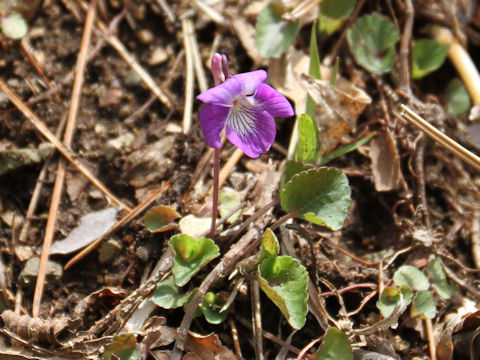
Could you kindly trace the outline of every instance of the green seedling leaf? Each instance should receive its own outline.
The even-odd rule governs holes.
[[[219,248],[212,239],[206,238],[203,237],[197,240],[188,235],[182,234],[180,235],[176,235],[171,238],[169,244],[170,249],[174,257],[174,261],[173,272],[176,285],[182,287],[204,266],[219,255]]]
[[[321,168],[307,170],[294,175],[286,184],[280,194],[281,204],[282,208],[287,212],[297,212],[296,216],[316,224],[327,227],[333,230],[337,230],[341,228],[347,215],[351,200],[350,201],[351,190],[348,183],[348,179],[342,171],[332,168]]]
[[[356,4],[356,0],[323,0],[320,5],[320,10],[322,14],[330,18],[335,19],[345,19],[351,14],[354,9]]]
[[[171,276],[166,279],[158,283],[156,288],[152,296],[152,301],[158,306],[165,309],[172,309],[180,307],[184,305],[187,300],[188,294],[180,294],[180,289],[175,283],[173,276]]]
[[[12,39],[17,40],[21,39],[28,34],[28,25],[26,21],[22,16],[22,15],[16,12],[12,12],[8,17],[0,17],[0,28],[4,35]]]
[[[302,328],[305,323],[307,312],[307,297],[308,274],[305,268],[299,261],[288,256],[268,257],[259,265],[259,281],[260,287],[269,298],[278,307],[289,323],[293,328],[298,329]]]
[[[241,200],[239,194],[231,188],[222,188],[219,192],[219,198],[220,204],[219,208],[220,214],[222,218],[239,206],[241,204]],[[243,210],[238,210],[231,216],[227,220],[228,223],[235,223],[239,218]]]
[[[449,84],[446,90],[446,96],[448,101],[447,105],[447,109],[449,113],[455,116],[461,115],[468,111],[471,105],[471,102],[469,94],[461,80],[458,78],[454,78]]]
[[[400,292],[402,293],[404,302],[408,305],[409,304],[411,303],[413,297],[413,293],[412,289],[408,286],[406,285],[402,285],[400,288]]]
[[[413,51],[412,78],[419,79],[436,70],[442,65],[447,55],[449,49],[449,45],[443,45],[432,39],[422,39],[414,43]]]
[[[298,142],[295,150],[294,159],[295,160],[300,162],[314,164],[318,160],[320,147],[318,135],[318,128],[316,122],[311,117],[306,114],[301,114],[298,119]]]
[[[315,356],[315,360],[336,360],[340,359],[345,360],[353,360],[354,358],[351,346],[347,338],[339,329],[335,328],[329,328],[326,333],[321,347],[319,353]]]
[[[227,311],[220,312],[223,305],[217,304],[218,298],[217,294],[212,292],[208,292],[205,296],[202,302],[199,307],[206,319],[210,324],[219,324],[226,320],[227,315]]]
[[[376,305],[379,310],[384,318],[388,318],[393,312],[396,306],[402,301],[402,297],[400,292],[397,287],[387,287],[382,292]]]
[[[412,315],[422,316],[431,319],[435,317],[436,311],[436,307],[432,293],[429,291],[418,291],[416,295],[413,300]]]
[[[177,225],[173,223],[174,220],[182,216],[169,206],[161,206],[153,207],[145,214],[144,219],[145,226],[150,232],[155,233],[163,232],[171,230],[177,227]]]
[[[453,285],[449,284],[445,273],[442,266],[442,262],[440,258],[435,258],[429,262],[427,266],[427,270],[428,274],[433,281],[436,290],[439,296],[445,299],[450,299],[454,295],[458,288],[456,284]]]
[[[338,157],[339,157],[356,150],[357,149],[361,146],[365,144],[369,141],[375,136],[376,136],[376,132],[374,132],[350,144],[341,147],[336,149],[321,157],[320,165],[325,165],[332,160]]]
[[[297,161],[289,160],[285,165],[284,178],[282,182],[282,188],[284,187],[286,183],[290,180],[292,176],[296,174],[306,170],[313,169],[313,165],[305,164],[301,162]]]
[[[312,27],[311,31],[309,53],[309,74],[317,79],[321,79],[320,60],[317,45],[316,28],[317,30],[316,21]],[[306,113],[310,118],[315,119],[315,114],[316,104],[310,95],[307,95],[306,109]]]
[[[367,70],[380,75],[391,70],[394,62],[395,48],[394,46],[399,39],[399,35],[398,31],[389,19],[377,13],[374,13],[361,18],[347,31],[347,40],[351,51],[354,57],[356,62]]]
[[[330,35],[336,32],[342,25],[345,21],[345,19],[334,19],[327,16],[321,13],[320,14],[318,20],[318,30],[320,34],[323,34]]]
[[[273,231],[269,228],[267,228],[262,238],[261,247],[260,251],[257,257],[258,262],[262,262],[264,259],[277,256],[279,252],[279,243],[277,238]]]
[[[113,360],[112,355],[121,360],[142,360],[140,349],[137,345],[136,338],[134,334],[129,333],[116,336],[113,337],[113,342],[105,347],[103,358],[105,360]]]
[[[299,29],[298,25],[298,21],[290,23],[282,19],[282,15],[286,12],[286,8],[281,3],[272,3],[268,5],[259,13],[256,26],[256,46],[261,56],[265,58],[280,57],[294,41]]]
[[[393,278],[394,282],[397,286],[405,285],[415,290],[427,290],[429,287],[429,281],[425,274],[417,268],[413,266],[409,265],[404,265],[399,268],[395,273]]]

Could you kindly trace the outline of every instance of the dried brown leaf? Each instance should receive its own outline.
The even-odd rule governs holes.
[[[400,160],[395,142],[390,132],[387,130],[378,134],[370,143],[370,148],[369,155],[371,159],[371,166],[374,177],[375,187],[377,191],[389,191],[397,189],[400,184],[401,169],[400,168]]]

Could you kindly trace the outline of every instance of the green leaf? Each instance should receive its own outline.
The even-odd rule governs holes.
[[[427,267],[427,271],[432,280],[436,290],[439,296],[445,299],[450,299],[454,295],[458,288],[456,284],[453,285],[449,284],[445,273],[442,266],[442,262],[440,258],[435,258],[428,263]]]
[[[393,312],[396,306],[402,301],[402,297],[400,292],[399,292],[398,288],[394,287],[386,287],[382,292],[376,305],[380,311],[383,317],[388,318]]]
[[[173,276],[171,276],[166,279],[158,283],[155,290],[152,296],[152,300],[156,305],[165,309],[172,309],[180,307],[184,305],[187,299],[188,295],[180,293],[180,289],[175,283]]]
[[[289,180],[280,194],[281,204],[282,208],[287,212],[297,212],[296,216],[309,221],[313,223],[327,227],[333,230],[337,230],[341,228],[347,215],[351,200],[350,201],[351,190],[348,184],[348,180],[341,170],[330,168],[321,168],[317,169],[312,169],[298,173]]]
[[[432,39],[422,39],[414,43],[413,50],[412,78],[419,79],[436,70],[443,64],[449,50],[449,45],[443,45]]]
[[[354,358],[350,343],[347,338],[339,329],[335,328],[329,328],[326,333],[321,347],[319,353],[315,356],[315,360],[336,360],[340,359],[345,360],[353,360]]]
[[[316,21],[312,27],[311,31],[309,53],[309,74],[317,79],[321,79],[321,75],[320,60],[317,45],[316,28],[317,30]],[[315,114],[316,104],[312,97],[307,94],[306,113],[310,118],[315,119]]]
[[[265,58],[280,57],[294,41],[299,29],[298,25],[298,21],[290,23],[282,19],[282,16],[286,11],[285,7],[279,3],[271,3],[264,8],[258,15],[256,27],[256,46],[261,56]]]
[[[463,114],[468,111],[471,105],[471,102],[469,94],[461,80],[458,78],[454,78],[449,84],[446,90],[446,96],[448,100],[447,107],[448,112],[454,116],[458,116]]]
[[[288,256],[268,257],[259,265],[259,281],[260,287],[270,299],[278,307],[289,323],[293,328],[298,329],[302,328],[305,323],[307,312],[307,297],[308,274],[305,268],[299,261]]]
[[[429,291],[419,291],[416,295],[413,300],[413,307],[412,309],[413,315],[418,315],[423,316],[430,319],[434,318],[436,313],[436,307],[432,293]]]
[[[165,206],[161,206],[153,207],[145,214],[144,219],[145,226],[149,231],[153,233],[164,232],[176,228],[176,224],[172,224],[173,220],[181,217],[182,216],[169,206]]]
[[[5,36],[15,40],[18,40],[22,38],[27,35],[28,31],[28,25],[26,21],[22,16],[22,15],[16,12],[12,12],[8,17],[0,17],[0,28]]]
[[[290,180],[292,176],[296,174],[306,170],[313,169],[313,165],[305,164],[301,162],[297,161],[290,160],[286,162],[284,174],[284,178],[282,182],[282,186],[280,187],[284,188],[285,184]]]
[[[345,19],[334,19],[324,15],[324,14],[320,13],[318,20],[318,31],[322,34],[330,35],[336,32],[342,25],[345,21]]]
[[[314,164],[318,160],[319,154],[319,146],[320,148],[318,133],[318,128],[315,120],[312,120],[312,118],[306,114],[301,114],[298,119],[298,142],[296,147],[294,156],[294,160],[305,163],[309,163]]]
[[[219,208],[220,214],[222,218],[239,206],[241,204],[241,200],[239,194],[231,188],[222,188],[219,192],[219,200],[220,204]],[[243,210],[240,209],[230,216],[227,220],[228,223],[235,223],[239,218]]]
[[[137,344],[135,335],[131,333],[114,336],[112,343],[106,346],[103,357],[104,360],[111,360],[113,354],[121,360],[140,360],[142,359],[140,350]]]
[[[411,303],[413,297],[413,293],[412,289],[408,286],[406,285],[402,285],[400,288],[400,292],[402,293],[403,297],[404,300],[407,305]]]
[[[344,19],[348,17],[352,13],[354,9],[356,4],[356,0],[323,0],[320,5],[320,9],[321,13],[333,19]]]
[[[399,286],[405,285],[415,290],[427,290],[429,287],[429,281],[425,274],[417,268],[413,266],[409,265],[402,265],[394,274],[393,280],[395,284]]]
[[[375,136],[376,136],[376,132],[374,132],[350,144],[343,146],[332,151],[327,154],[323,155],[321,158],[320,165],[325,165],[332,160],[338,157],[342,156],[355,150],[369,141]]]
[[[204,315],[206,320],[211,324],[220,324],[226,319],[227,315],[227,311],[221,312],[220,311],[223,305],[217,304],[218,296],[212,292],[208,292],[199,306],[200,309]]]
[[[274,232],[269,228],[267,228],[262,238],[260,251],[257,257],[258,262],[262,262],[265,259],[269,257],[274,257],[278,255],[279,251],[279,243],[277,238]]]
[[[394,45],[398,41],[399,37],[398,31],[389,19],[377,13],[374,13],[361,18],[347,31],[347,40],[351,51],[357,63],[367,70],[380,75],[391,70],[394,62],[395,49]]]
[[[170,249],[174,257],[174,261],[173,272],[176,285],[181,287],[185,285],[200,269],[213,259],[219,256],[219,248],[212,239],[206,238],[203,237],[197,240],[188,235],[182,234],[180,235],[176,235],[171,238],[169,244]]]

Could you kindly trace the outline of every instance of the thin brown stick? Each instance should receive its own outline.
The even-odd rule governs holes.
[[[97,247],[103,240],[111,235],[119,229],[137,216],[149,207],[153,202],[157,200],[160,195],[169,188],[170,183],[167,182],[163,184],[155,191],[144,201],[138,205],[126,215],[115,224],[111,229],[91,243],[77,254],[65,265],[64,269],[67,270]]]
[[[411,92],[410,85],[410,68],[409,64],[410,56],[410,47],[412,32],[414,16],[414,10],[412,0],[405,0],[405,20],[400,46],[400,51],[399,55],[400,59],[400,71],[399,88],[403,91],[409,94]]]
[[[9,99],[36,128],[47,140],[51,142],[62,155],[70,162],[95,186],[103,193],[127,212],[131,211],[131,209],[106,188],[92,173],[75,159],[76,155],[59,140],[44,124],[22,100],[14,93],[10,90],[4,81],[0,77],[0,90],[4,92]]]
[[[254,341],[255,355],[256,360],[264,360],[263,346],[262,327],[262,322],[260,300],[260,293],[258,275],[257,273],[257,277],[253,280],[250,281],[250,285],[252,306],[252,322],[253,324],[252,329]]]
[[[436,350],[434,334],[432,320],[428,318],[424,319],[425,324],[425,328],[426,330],[429,348],[430,358],[432,360],[437,360],[436,354]]]
[[[186,16],[181,22],[182,24],[183,42],[185,53],[186,62],[185,63],[186,72],[185,79],[185,94],[183,118],[183,133],[187,134],[190,132],[192,121],[192,114],[193,108],[195,79],[194,70],[194,64],[192,43],[190,39],[193,35],[194,29],[192,20]]]
[[[33,300],[32,311],[33,317],[37,317],[39,313],[40,305],[43,292],[51,244],[53,240],[55,230],[56,218],[62,194],[67,164],[64,158],[60,158],[57,174],[54,186],[48,218],[44,238]],[[96,10],[96,6],[97,0],[91,0],[85,23],[79,54],[76,66],[76,72],[72,92],[71,101],[64,137],[64,143],[67,148],[70,147],[73,137],[79,105],[81,91],[83,84],[88,48],[89,47]]]
[[[462,146],[452,139],[441,132],[409,108],[402,104],[401,107],[404,111],[402,114],[402,118],[406,119],[410,123],[422,131],[440,145],[445,148],[477,170],[480,170],[480,157],[479,157]]]
[[[231,330],[232,340],[234,345],[235,353],[238,359],[239,359],[243,358],[239,340],[238,331],[234,320],[231,316],[228,321]]]
[[[232,171],[235,166],[240,160],[244,154],[242,150],[236,147],[233,153],[222,168],[219,175],[219,188],[221,188]],[[213,189],[213,184],[209,191],[209,195],[211,193]]]

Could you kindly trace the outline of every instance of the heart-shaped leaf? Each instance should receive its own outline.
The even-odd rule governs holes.
[[[315,360],[336,360],[340,359],[345,360],[353,360],[354,358],[352,350],[350,343],[347,338],[339,329],[335,328],[329,328],[326,333],[321,347],[319,353],[316,355]]]
[[[199,307],[206,319],[210,324],[219,324],[223,322],[227,316],[227,311],[219,312],[222,308],[223,304],[221,305],[217,303],[219,296],[212,292],[208,292],[205,296]]]
[[[450,299],[454,295],[458,288],[456,284],[453,285],[449,284],[445,273],[442,266],[442,262],[440,258],[435,258],[428,263],[427,267],[427,271],[432,280],[436,290],[439,296],[445,299]]]
[[[274,257],[278,255],[279,251],[279,243],[277,238],[273,231],[269,228],[267,228],[262,238],[260,251],[257,257],[258,262],[262,262],[265,259],[269,257]]]
[[[415,290],[427,290],[429,287],[429,281],[425,274],[417,268],[413,266],[409,265],[402,265],[394,274],[393,279],[396,285],[400,286],[405,285]]]
[[[447,105],[447,109],[449,113],[455,116],[461,115],[468,111],[471,105],[471,102],[469,94],[461,80],[458,78],[454,78],[447,87],[445,95],[448,101]]]
[[[283,188],[287,182],[291,179],[292,176],[296,174],[306,170],[313,169],[313,165],[305,164],[301,162],[292,160],[289,160],[286,162],[284,174],[281,187]]]
[[[180,293],[180,289],[175,283],[173,276],[171,276],[166,279],[158,283],[154,292],[152,296],[152,300],[156,305],[165,309],[172,309],[177,308],[183,306],[187,299],[188,295]]]
[[[176,219],[182,217],[175,210],[168,206],[162,206],[153,207],[145,214],[144,219],[145,226],[150,232],[155,233],[168,231],[174,229],[178,225],[171,223]]]
[[[415,79],[419,79],[436,70],[443,64],[449,50],[449,45],[443,45],[432,39],[422,39],[415,42],[412,52],[413,53],[412,76]]]
[[[314,164],[318,160],[319,154],[320,142],[319,144],[318,128],[316,123],[311,117],[306,114],[301,114],[298,119],[298,140],[294,155],[294,160],[305,163]]]
[[[412,314],[422,316],[431,319],[435,317],[436,311],[436,307],[432,293],[429,291],[419,291],[413,299],[413,303]]]
[[[256,27],[256,46],[260,54],[265,58],[280,57],[294,41],[299,29],[298,25],[298,21],[294,22],[288,22],[281,17],[288,10],[280,3],[271,3],[264,8],[258,15]]]
[[[278,307],[289,323],[293,328],[298,329],[302,328],[305,322],[307,313],[307,297],[308,274],[305,268],[299,261],[288,256],[281,256],[277,257],[267,257],[259,266],[259,281],[260,287],[270,299]]]
[[[358,19],[354,25],[347,31],[347,40],[351,51],[355,59],[355,61],[367,70],[380,75],[391,70],[394,62],[395,48],[394,46],[399,38],[399,32],[389,19],[376,12]]]
[[[173,272],[176,285],[182,287],[204,266],[213,259],[219,256],[219,248],[212,239],[206,238],[203,237],[197,240],[188,235],[182,234],[180,235],[176,235],[171,238],[169,244],[170,249],[174,257],[174,261]]]
[[[288,212],[297,212],[296,216],[314,223],[320,225],[327,227],[333,230],[337,230],[341,228],[348,213],[348,209],[350,205],[350,200],[351,190],[348,184],[348,179],[342,171],[332,168],[320,168],[303,171],[293,176],[286,184],[284,188],[280,193],[281,205],[284,210]]]

